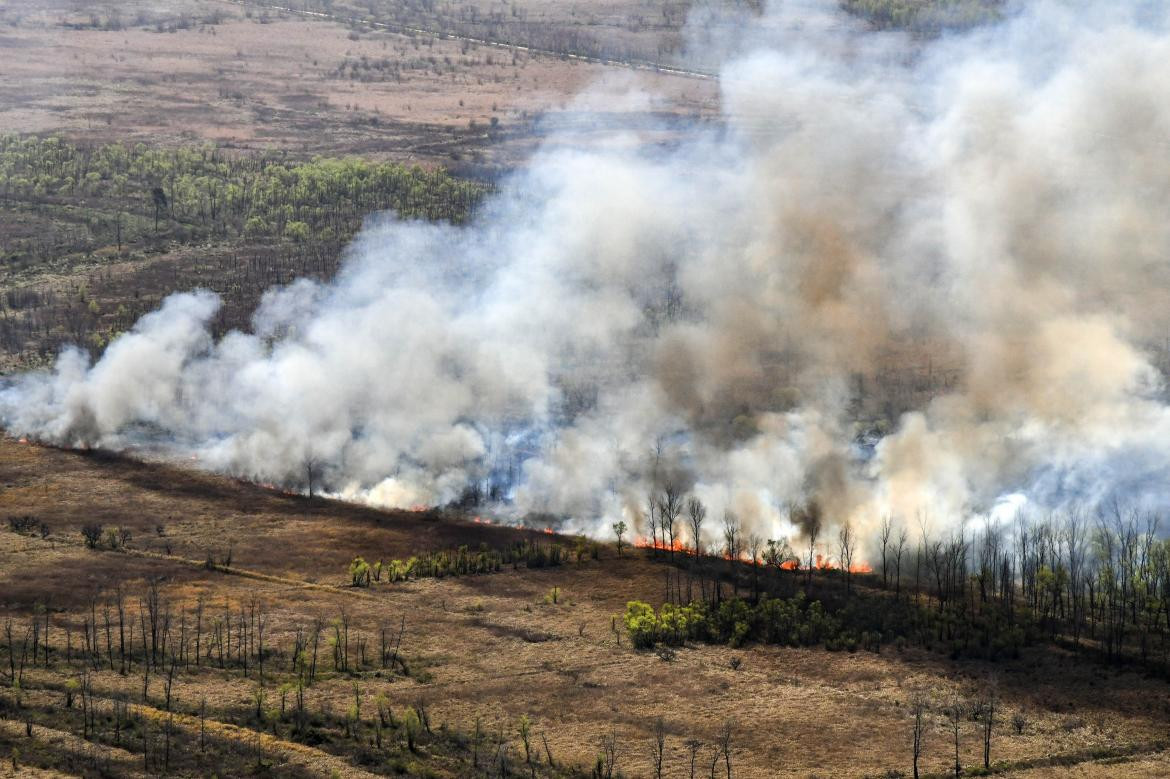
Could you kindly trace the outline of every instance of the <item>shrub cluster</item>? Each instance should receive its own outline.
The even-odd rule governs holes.
[[[764,597],[755,603],[739,598],[724,600],[714,606],[698,601],[686,605],[664,604],[658,611],[643,601],[630,601],[623,620],[633,646],[646,650],[660,644],[675,646],[691,641],[723,643],[736,647],[752,642],[790,646],[822,646],[831,651],[866,649],[877,653],[883,643],[913,644],[959,656],[999,657],[1014,656],[1031,637],[1025,627],[998,622],[985,613],[960,623],[951,611],[936,612],[916,607],[911,603],[878,596],[853,598],[842,607],[831,612],[822,602],[799,593],[792,598]]]
[[[403,560],[379,561],[370,565],[361,557],[355,557],[348,568],[353,586],[368,586],[373,582],[387,581],[393,583],[412,579],[485,574],[497,572],[507,565],[517,568],[522,564],[530,569],[558,566],[569,560],[570,551],[558,544],[543,544],[525,540],[504,548],[492,548],[482,543],[474,550],[466,545],[454,549],[426,553]]]
[[[10,530],[15,533],[23,535],[38,535],[43,538],[47,538],[50,533],[50,529],[48,525],[42,521],[30,515],[25,515],[21,516],[10,516],[8,519]]]

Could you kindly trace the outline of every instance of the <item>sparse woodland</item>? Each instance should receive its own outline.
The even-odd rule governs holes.
[[[994,660],[1015,657],[1023,646],[1045,640],[1091,654],[1108,663],[1132,663],[1170,677],[1170,541],[1161,537],[1158,517],[1115,508],[1110,512],[1056,514],[1042,521],[1020,517],[1009,526],[987,522],[980,528],[936,537],[924,523],[915,528],[892,520],[883,521],[877,539],[859,539],[847,525],[833,538],[822,538],[823,519],[805,520],[804,550],[792,547],[787,539],[744,538],[738,519],[730,513],[723,518],[721,542],[701,549],[683,544],[681,501],[670,488],[651,500],[651,555],[666,563],[663,607],[656,612],[646,603],[631,603],[625,619],[633,641],[643,646],[692,640],[713,640],[738,645],[747,641],[879,651],[882,644],[912,644],[958,656]],[[851,564],[861,546],[873,551],[874,568],[860,573]],[[706,509],[693,498],[689,507],[694,539],[696,516],[700,532]]]
[[[137,144],[75,145],[56,137],[0,136],[0,211],[8,222],[0,237],[0,257],[7,283],[0,305],[0,346],[17,365],[47,360],[66,342],[82,345],[97,353],[172,290],[202,286],[220,293],[226,300],[216,330],[245,326],[258,297],[269,287],[301,277],[328,278],[338,269],[342,249],[372,212],[391,211],[402,217],[457,222],[467,219],[484,193],[484,185],[452,177],[443,171],[352,158],[297,160],[278,153],[239,154],[211,146],[158,149]],[[66,286],[41,280],[76,267],[85,273],[74,273]],[[179,261],[155,260],[182,253],[184,246],[196,253]]]
[[[689,776],[752,776],[753,724],[712,703],[713,724],[690,726],[668,712],[632,723],[618,712],[601,736],[582,737],[572,758],[566,752],[567,723],[527,714],[520,681],[509,716],[451,715],[442,705],[453,672],[462,679],[466,661],[421,649],[428,618],[403,603],[430,604],[459,625],[447,640],[482,635],[517,646],[568,650],[566,626],[550,630],[549,619],[570,620],[580,646],[618,663],[686,664],[682,653],[723,653],[728,674],[744,674],[741,664],[805,653],[897,663],[927,656],[974,665],[980,671],[961,685],[908,687],[894,703],[900,713],[889,739],[901,746],[873,761],[910,776],[917,759],[925,776],[956,757],[965,775],[1025,764],[1005,757],[1045,714],[1023,708],[998,685],[1038,652],[1079,650],[1085,664],[1165,674],[1165,549],[1152,522],[1128,513],[1015,524],[944,539],[888,521],[873,539],[830,530],[829,520],[806,506],[799,517],[819,540],[767,541],[745,531],[733,514],[713,523],[702,503],[670,488],[653,498],[654,537],[630,540],[619,522],[623,545],[466,523],[484,541],[399,555],[372,536],[325,579],[280,573],[295,564],[286,555],[228,543],[214,533],[195,536],[159,522],[74,522],[53,512],[9,513],[3,547],[69,551],[79,572],[148,561],[166,571],[21,606],[0,620],[0,721],[20,724],[0,732],[0,745],[15,763],[83,773],[197,775],[225,770],[310,776],[333,770],[418,776]],[[605,582],[615,599],[637,592],[623,611],[578,619],[580,588],[585,580]],[[1147,747],[1124,740],[1094,745],[1091,752],[1055,754],[1051,760],[1118,759]],[[412,538],[443,528],[453,518],[406,511]],[[329,502],[274,492],[265,500],[297,511],[328,510]],[[536,589],[521,608],[502,607],[499,597],[526,580]],[[249,593],[264,583],[304,593],[291,599]],[[700,538],[721,538],[698,554],[687,542],[697,523]],[[511,649],[518,680],[531,671],[520,649]],[[298,605],[310,592],[329,597],[327,608]],[[76,740],[77,748],[49,748],[63,733]],[[625,578],[632,569],[646,572],[638,585]],[[854,560],[852,571],[829,562]],[[465,593],[496,592],[487,600]]]

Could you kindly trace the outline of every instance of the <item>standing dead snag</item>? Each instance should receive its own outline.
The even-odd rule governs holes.
[[[647,502],[647,520],[649,529],[651,545],[651,551],[654,556],[658,556],[658,504],[655,496],[652,492],[648,497]]]
[[[747,548],[752,570],[752,602],[756,604],[759,600],[759,567],[761,559],[761,552],[764,542],[762,537],[755,533],[751,533],[747,539]]]
[[[707,510],[703,503],[697,498],[692,496],[688,501],[687,508],[690,526],[690,532],[693,549],[692,568],[696,569],[688,580],[688,593],[687,600],[691,601],[691,580],[698,577],[700,584],[700,595],[705,601],[706,595],[705,586],[701,578],[701,561],[703,545],[702,540],[702,525],[706,517]]]
[[[960,742],[961,726],[967,707],[957,695],[948,707],[946,713],[952,732],[954,747],[954,776],[958,779],[962,773],[960,754]]]
[[[902,561],[908,540],[908,532],[905,527],[900,527],[896,544],[894,548],[895,567],[894,571],[895,583],[895,598],[900,599]]]
[[[724,554],[728,564],[729,574],[732,580],[734,595],[738,596],[738,577],[736,573],[735,566],[740,554],[741,539],[740,523],[737,515],[732,510],[725,510],[723,518]]]
[[[851,578],[853,561],[856,545],[856,540],[850,524],[847,522],[841,526],[838,536],[839,556],[840,565],[846,579],[846,594],[849,595],[851,591]]]
[[[993,674],[988,680],[984,693],[983,699],[980,703],[979,712],[982,720],[983,750],[983,766],[985,770],[990,770],[991,741],[997,702],[997,681]]]
[[[882,585],[883,589],[888,589],[888,569],[889,551],[890,543],[893,527],[893,522],[891,516],[887,514],[882,518],[879,531],[880,555],[881,565]]]
[[[717,740],[718,748],[722,755],[725,765],[727,779],[732,779],[732,740],[734,728],[734,722],[730,719],[725,721],[719,733]]]
[[[926,696],[920,692],[915,692],[911,702],[911,711],[914,717],[913,726],[913,779],[920,779],[919,762],[922,752],[925,727],[924,717],[927,705]]]
[[[662,775],[665,746],[665,737],[666,731],[664,721],[662,717],[658,717],[653,724],[652,737],[650,748],[652,763],[655,779],[661,779]]]
[[[689,753],[690,779],[695,779],[695,771],[697,755],[703,744],[698,740],[693,738],[687,740],[685,743]]]
[[[822,519],[819,504],[811,501],[807,506],[798,506],[791,511],[791,518],[794,524],[802,529],[808,541],[807,568],[806,589],[811,588],[812,575],[816,565],[816,546],[822,527]]]
[[[619,750],[618,740],[616,734],[616,729],[611,728],[611,732],[601,738],[600,745],[602,750],[602,754],[599,758],[599,763],[597,771],[598,779],[612,779],[616,766],[616,760]]]

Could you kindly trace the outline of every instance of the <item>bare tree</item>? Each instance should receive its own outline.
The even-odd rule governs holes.
[[[689,753],[690,769],[690,779],[695,779],[695,770],[697,755],[703,744],[698,739],[690,738],[685,743]]]
[[[856,540],[850,523],[846,522],[841,527],[838,534],[839,561],[845,577],[847,596],[851,591],[851,580],[853,561],[856,544]]]
[[[305,463],[305,470],[307,482],[308,497],[311,501],[314,495],[314,485],[320,476],[321,466],[320,462],[314,457],[310,456],[306,456]]]
[[[664,721],[662,717],[658,717],[655,721],[653,725],[651,745],[651,753],[652,763],[655,779],[661,779],[662,775],[664,755],[665,751],[665,740],[666,730]]]
[[[960,743],[961,727],[967,706],[957,694],[947,708],[946,715],[952,732],[954,747],[954,776],[959,779],[962,773],[962,768],[960,756]]]
[[[983,764],[985,770],[990,770],[991,742],[998,699],[998,682],[994,675],[989,675],[979,709],[982,722],[983,750]]]
[[[927,707],[927,698],[921,691],[914,693],[911,702],[911,712],[914,718],[913,727],[913,779],[920,779],[919,762],[922,753],[923,739],[925,732],[925,714]]]
[[[724,554],[728,562],[728,567],[732,578],[734,595],[738,596],[738,578],[735,574],[735,565],[740,556],[741,534],[740,522],[737,515],[729,509],[724,511],[723,522]]]
[[[687,508],[689,518],[692,543],[694,547],[694,554],[696,558],[700,557],[702,553],[702,545],[701,536],[702,526],[707,514],[707,510],[703,503],[697,498],[692,496],[688,501]]]
[[[727,779],[732,779],[732,742],[734,727],[734,722],[728,718],[724,723],[719,733],[717,740],[718,747],[724,759]]]
[[[908,532],[905,527],[900,527],[894,552],[895,560],[895,582],[896,598],[900,598],[900,590],[902,578],[901,570],[903,557],[908,540]]]
[[[658,506],[656,496],[652,492],[647,499],[647,519],[652,550],[652,554],[657,555],[658,541]]]
[[[691,590],[692,582],[696,575],[700,578],[700,584],[701,596],[705,598],[706,589],[703,583],[701,571],[695,571],[702,567],[702,526],[707,514],[707,510],[703,503],[697,497],[691,496],[688,501],[687,508],[689,520],[691,539],[693,546],[692,573],[688,579],[688,600],[691,600]]]
[[[683,495],[674,484],[669,482],[665,485],[659,504],[660,524],[665,543],[668,547],[672,560],[675,546],[675,539],[678,527],[678,520],[683,511]]]
[[[619,745],[616,733],[616,729],[611,729],[610,733],[602,737],[600,744],[602,751],[601,761],[605,779],[612,779],[616,765],[616,761],[619,751]]]
[[[815,568],[816,545],[822,528],[822,522],[818,504],[813,503],[794,512],[797,524],[803,528],[808,542],[807,565],[807,576],[806,587],[811,587],[812,574]]]
[[[759,578],[758,580],[760,558],[763,545],[763,541],[762,537],[755,533],[750,533],[747,539],[747,545],[752,567],[753,589],[753,602],[758,601],[759,593]]]
[[[888,553],[893,527],[892,516],[886,515],[882,517],[879,533],[881,563],[882,585],[884,589],[888,588]]]
[[[683,494],[672,482],[667,482],[657,503],[658,507],[658,520],[663,539],[663,545],[667,548],[669,558],[673,564],[675,551],[675,541],[678,528],[678,520],[683,510]],[[673,565],[665,568],[666,578],[666,600],[677,600],[682,601],[681,582],[681,575],[674,575],[672,580]]]

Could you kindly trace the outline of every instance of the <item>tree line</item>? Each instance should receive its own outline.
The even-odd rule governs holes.
[[[1058,643],[1113,663],[1133,662],[1170,675],[1170,539],[1163,538],[1159,516],[1117,506],[1053,512],[1038,518],[1021,513],[1012,521],[985,520],[936,533],[928,517],[921,514],[913,525],[886,517],[870,542],[875,568],[858,566],[860,541],[849,525],[840,526],[835,539],[822,540],[827,522],[813,505],[794,507],[791,519],[805,534],[798,550],[785,539],[766,539],[743,531],[734,513],[725,513],[718,543],[703,545],[707,509],[700,501],[668,485],[648,499],[649,555],[666,563],[663,605],[657,612],[647,603],[631,602],[625,619],[632,638],[641,645],[689,640],[746,641],[853,648],[902,641],[962,656],[992,659],[1015,656],[1023,646],[1041,641]],[[621,549],[627,529],[621,522],[614,527]]]

